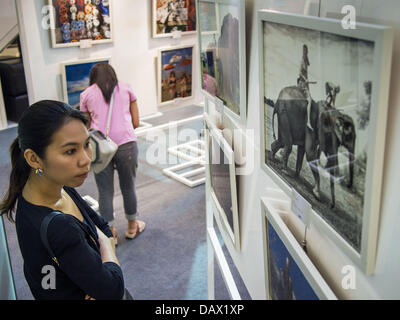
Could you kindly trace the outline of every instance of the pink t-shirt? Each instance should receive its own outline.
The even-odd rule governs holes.
[[[130,103],[137,99],[130,85],[119,82],[118,83],[114,90],[114,104],[112,112],[109,134],[109,137],[119,146],[125,143],[138,140],[134,131],[130,109]],[[106,134],[107,119],[109,107],[104,98],[100,88],[95,84],[93,84],[80,94],[80,110],[84,112],[89,112],[92,120],[91,127]]]

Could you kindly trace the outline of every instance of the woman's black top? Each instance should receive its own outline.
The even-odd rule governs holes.
[[[59,262],[59,266],[52,260],[40,237],[40,228],[42,220],[54,209],[43,206],[33,204],[25,200],[21,194],[19,195],[16,213],[16,229],[20,248],[24,262],[24,275],[35,299],[84,299],[86,295],[96,299],[122,299],[124,292],[124,281],[121,268],[114,262],[102,263],[96,225],[107,237],[112,237],[111,230],[103,218],[97,214],[73,188],[64,187],[64,189],[73,200],[84,217],[84,223],[70,214],[61,214],[53,218],[48,226],[47,236],[50,246]],[[50,269],[55,271],[54,290],[51,284],[51,273]],[[45,267],[51,265],[54,269]]]

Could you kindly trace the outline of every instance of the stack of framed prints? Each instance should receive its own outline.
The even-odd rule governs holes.
[[[174,102],[177,99],[186,99],[192,97],[193,48],[191,44],[190,46],[168,47],[169,48],[159,50],[158,59],[158,68],[159,72],[158,77],[158,103],[161,105]]]
[[[65,102],[74,107],[79,106],[80,100],[80,95],[85,89],[89,87],[89,77],[91,68],[96,64],[102,62],[106,63],[110,63],[110,58],[98,58],[94,59],[79,60],[66,62],[60,64],[61,68],[62,82],[64,101]]]
[[[293,189],[302,195],[312,206],[312,222],[332,239],[362,270],[369,274],[374,271],[379,222],[380,200],[392,46],[392,31],[387,27],[358,23],[356,29],[343,29],[340,20],[325,19],[263,10],[258,13],[260,74],[261,166],[290,197]]]
[[[217,213],[223,226],[223,230],[225,231],[236,250],[240,251],[240,236],[237,187],[236,178],[236,172],[234,154],[233,150],[223,136],[221,131],[216,128],[209,120],[207,116],[205,116],[206,123],[205,128],[205,139],[209,150],[207,162],[209,167],[211,197]]]
[[[232,117],[242,122],[246,121],[246,57],[245,28],[245,1],[241,0],[197,0],[198,33],[198,37],[201,66],[200,78],[202,91],[209,98],[214,99],[220,99],[224,106],[224,110]]]
[[[92,0],[87,1],[81,0],[48,0],[50,8],[51,38],[53,48],[57,48],[73,46],[79,46],[81,40],[90,40],[92,44],[99,44],[112,42],[112,29],[111,0]]]
[[[153,19],[152,17],[153,24],[153,38],[168,37],[172,37],[174,32],[178,31],[184,34],[191,34],[196,32],[196,9],[195,0],[152,0],[153,6]]]
[[[294,237],[283,220],[288,213],[280,212],[275,209],[269,199],[263,198],[261,202],[263,225],[263,231],[265,262],[265,274],[267,294],[267,298],[271,300],[337,300],[336,296],[330,288],[298,242]]]

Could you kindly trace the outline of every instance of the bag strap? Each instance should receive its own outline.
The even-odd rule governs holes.
[[[64,213],[62,213],[58,211],[52,211],[51,213],[46,216],[43,220],[41,224],[40,231],[40,236],[43,244],[50,255],[52,260],[59,266],[59,263],[52,250],[49,244],[47,236],[47,232],[48,226],[52,219],[57,216]]]
[[[111,97],[109,110],[108,115],[107,125],[106,130],[106,138],[108,138],[108,135],[110,127],[112,112],[113,107],[114,103],[114,95],[115,87]]]

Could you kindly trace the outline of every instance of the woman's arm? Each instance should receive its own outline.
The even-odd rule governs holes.
[[[137,100],[130,102],[130,111],[132,119],[132,123],[135,130],[138,126],[139,128],[139,113],[138,109]]]
[[[77,226],[77,223],[70,215],[64,214],[56,217],[51,221],[48,227],[48,237],[50,245],[59,262],[61,270],[67,275],[69,279],[82,289],[85,294],[96,299],[121,299],[124,293],[124,281],[122,271],[113,252],[110,240],[99,231],[100,253],[92,248],[87,241],[83,230]]]

